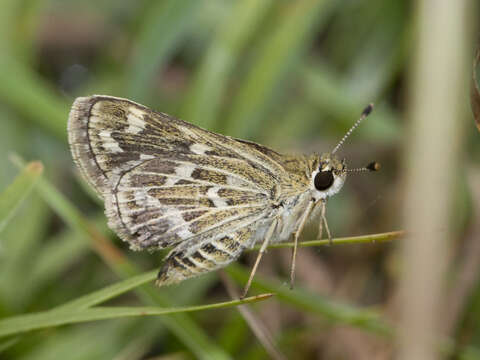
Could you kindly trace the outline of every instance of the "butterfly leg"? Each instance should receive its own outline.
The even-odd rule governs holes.
[[[293,289],[293,286],[295,278],[295,273],[296,259],[298,240],[308,217],[313,209],[314,203],[313,201],[310,201],[305,211],[300,220],[299,225],[294,235],[294,247],[292,253],[291,263],[290,282],[290,288]]]
[[[325,228],[330,245],[332,244],[332,239],[328,224],[326,217],[326,204],[327,200],[326,199],[322,199],[320,204],[321,208],[320,214],[319,229],[317,239],[320,240],[322,239],[323,231],[323,226],[325,223]]]
[[[325,228],[329,242],[330,245],[332,245],[332,237],[329,229],[327,220],[325,215],[326,211],[326,200],[322,201],[321,217],[320,221],[324,223],[325,227]]]
[[[246,284],[243,292],[240,298],[243,299],[247,294],[252,282],[253,278],[255,274],[261,258],[267,247],[272,237],[278,221],[277,219],[274,219],[267,232],[265,238],[263,242],[260,250],[257,256],[256,260],[252,269],[248,280]]]
[[[322,239],[323,233],[323,218],[322,213],[324,213],[325,209],[324,202],[322,199],[319,203],[320,207],[320,215],[318,232],[317,239],[320,240]]]

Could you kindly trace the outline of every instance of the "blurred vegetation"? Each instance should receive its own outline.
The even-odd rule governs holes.
[[[477,127],[480,132],[480,45],[477,49],[474,60],[473,69],[473,76],[471,90],[471,104],[473,113]]]
[[[102,205],[78,176],[67,144],[66,123],[70,105],[76,96],[103,94],[126,97],[217,132],[260,142],[282,152],[330,151],[368,103],[375,102],[375,111],[340,150],[353,168],[375,159],[383,164],[381,173],[351,176],[342,192],[329,202],[327,216],[334,236],[383,232],[399,229],[400,176],[405,108],[405,82],[413,31],[411,2],[374,0],[279,0],[143,0],[137,1],[3,0],[0,7],[0,318],[51,310],[49,321],[63,312],[83,310],[107,301],[106,312],[114,306],[143,309],[154,306],[169,308],[229,301],[228,296],[216,273],[167,288],[154,288],[150,279],[165,253],[133,253],[107,228]],[[303,249],[299,252],[296,289],[291,292],[287,286],[290,253],[288,249],[271,250],[263,259],[253,291],[278,292],[278,297],[252,305],[256,315],[270,330],[279,349],[287,358],[304,359],[324,358],[353,359],[389,358],[392,346],[390,319],[396,319],[398,260],[394,244],[381,243]],[[270,358],[235,308],[153,317],[136,317],[56,327],[0,339],[1,359],[142,359],[146,358],[261,359]],[[459,234],[452,242],[452,290],[462,279],[472,241],[480,238],[478,215],[479,181],[480,146],[467,100],[458,120],[470,122],[464,161],[459,167],[455,224]],[[477,358],[480,341],[480,286],[476,266],[474,276],[462,298],[446,299],[464,304],[451,322],[449,350],[459,358]],[[244,283],[254,254],[248,254],[226,272],[240,286]],[[315,238],[315,223],[305,231],[305,240]],[[35,162],[25,166],[19,158],[42,161],[43,166]],[[12,325],[0,322],[0,330]]]

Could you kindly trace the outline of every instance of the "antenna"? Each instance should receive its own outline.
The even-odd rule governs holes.
[[[331,153],[332,155],[335,154],[345,141],[351,134],[359,125],[371,112],[373,109],[373,103],[371,103],[364,109],[360,117],[355,123],[347,132],[335,147]]]
[[[361,172],[368,171],[370,172],[375,171],[379,171],[381,167],[380,163],[373,161],[366,166],[361,168],[350,169],[344,170],[347,172]]]

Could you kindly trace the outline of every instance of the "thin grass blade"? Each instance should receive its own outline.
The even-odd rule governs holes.
[[[189,28],[195,23],[193,19],[198,13],[198,7],[203,2],[198,0],[185,0],[181,1],[173,0],[152,2],[146,12],[146,16],[141,23],[141,27],[136,39],[132,59],[126,71],[126,76],[127,92],[128,96],[140,102],[144,101],[148,102],[147,95],[151,89],[152,85],[152,80],[160,72],[170,58]]]
[[[128,317],[145,316],[155,316],[206,310],[213,309],[219,309],[249,303],[265,300],[271,297],[273,294],[264,294],[257,296],[250,297],[242,300],[235,300],[213,304],[178,308],[142,307],[112,307],[94,308],[82,310],[61,311],[48,311],[40,313],[16,316],[0,320],[0,337],[9,336],[35,330],[68,324]]]
[[[204,128],[212,128],[216,122],[222,99],[225,94],[227,84],[233,69],[241,57],[241,52],[245,47],[272,4],[272,0],[245,0],[235,3],[230,13],[220,25],[202,63],[199,68],[189,91],[181,117]]]
[[[265,37],[263,44],[259,49],[253,65],[241,84],[233,102],[229,116],[226,133],[241,137],[247,137],[256,131],[259,121],[271,105],[274,98],[278,96],[284,87],[284,81],[294,74],[301,58],[313,38],[314,33],[327,17],[329,9],[334,2],[326,0],[322,1],[314,0],[304,0],[300,1],[281,3],[285,8],[279,12],[278,21],[273,27],[271,33]]]
[[[12,184],[0,194],[0,230],[1,232],[8,222],[14,215],[16,211],[31,191],[39,179],[43,171],[43,165],[39,162],[32,162],[25,166],[21,173],[16,178]]]
[[[76,299],[67,303],[57,307],[50,311],[62,311],[83,310],[99,304],[120,295],[141,285],[151,282],[156,278],[158,271],[154,270],[119,282],[117,283]]]

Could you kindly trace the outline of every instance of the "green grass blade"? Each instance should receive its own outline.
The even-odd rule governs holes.
[[[318,246],[341,245],[364,244],[368,244],[388,242],[401,237],[405,235],[405,231],[392,231],[390,232],[380,233],[376,234],[364,235],[351,237],[333,238],[331,241],[327,239],[319,240],[302,241],[298,243],[298,247],[311,247]],[[269,244],[268,249],[281,248],[290,248],[294,247],[294,242],[286,242],[282,243]],[[259,250],[261,246],[256,246],[251,250]]]
[[[4,351],[6,350],[17,343],[19,339],[18,337],[13,337],[15,338],[8,339],[1,342],[0,343],[0,354]]]
[[[21,173],[16,178],[12,184],[0,194],[0,230],[1,232],[8,222],[14,215],[16,211],[23,201],[28,195],[40,177],[43,171],[43,165],[39,162],[32,162],[25,166]]]
[[[153,1],[146,12],[146,16],[141,23],[141,28],[137,36],[132,60],[126,71],[126,76],[127,92],[128,96],[140,102],[146,102],[148,93],[152,85],[152,81],[166,63],[177,47],[179,42],[186,32],[194,23],[193,18],[198,12],[197,7],[201,5],[201,1],[195,0],[185,0],[181,1],[173,0],[165,1]]]
[[[29,294],[35,294],[36,291],[46,285],[50,281],[59,277],[71,266],[82,258],[90,249],[83,239],[82,240],[77,232],[65,231],[48,239],[44,245],[38,250],[35,258],[30,267],[30,276],[24,280],[29,290]]]
[[[14,217],[10,219],[6,227],[0,235],[2,244],[2,250],[0,253],[0,295],[4,306],[9,309],[9,313],[16,313],[28,307],[29,301],[35,298],[27,296],[30,290],[30,276],[34,274],[33,265],[37,260],[37,256],[44,243],[44,237],[49,228],[52,213],[45,202],[37,193],[32,192],[25,200],[16,213]]]
[[[289,74],[294,74],[303,55],[321,22],[325,20],[333,2],[326,0],[322,1],[316,0],[303,0],[292,2],[285,2],[277,22],[273,27],[274,31],[266,37],[250,70],[235,96],[225,132],[234,136],[243,137],[251,135],[256,130],[259,121],[268,109],[275,97],[279,95],[279,91],[283,88],[282,84]]]
[[[68,268],[79,261],[83,257],[91,250],[89,245],[85,240],[83,235],[70,229],[65,230],[48,239],[36,252],[35,257],[28,268],[28,276],[24,276],[22,280],[24,289],[23,295],[26,301],[33,298],[50,282],[61,278]],[[106,228],[104,213],[90,220],[100,229]]]
[[[124,293],[139,286],[152,281],[157,277],[158,270],[154,270],[137,276],[132,277],[87,295],[81,297],[55,308],[51,311],[62,311],[83,310],[106,301]]]
[[[184,119],[203,127],[210,128],[214,125],[227,84],[237,60],[241,58],[241,52],[248,43],[272,3],[272,0],[244,0],[236,3],[230,13],[220,25],[203,61],[198,70],[188,94],[184,109],[181,115]]]
[[[13,357],[23,360],[42,360],[61,359],[76,360],[99,359],[109,359],[113,360],[119,349],[133,339],[147,337],[152,334],[158,342],[163,336],[158,319],[152,318],[145,319],[134,317],[124,319],[120,321],[103,321],[85,326],[71,326],[59,328],[53,328],[36,333],[24,334],[24,340],[12,352],[18,349],[21,351],[29,341],[35,341],[35,345],[20,357]],[[138,357],[134,357],[127,360],[136,360],[141,359]],[[147,334],[148,330],[152,332]]]
[[[58,97],[48,84],[29,68],[7,56],[3,56],[0,60],[0,100],[13,108],[26,119],[40,126],[48,131],[64,142],[66,142],[66,128],[69,109],[69,105]]]
[[[0,320],[0,337],[13,335],[40,329],[68,324],[111,319],[116,319],[125,317],[146,316],[163,315],[224,308],[249,303],[265,300],[271,297],[272,293],[246,298],[242,300],[235,300],[219,303],[204,305],[176,308],[142,307],[115,307],[93,308],[84,310],[58,311],[48,311],[40,313],[21,315]]]

